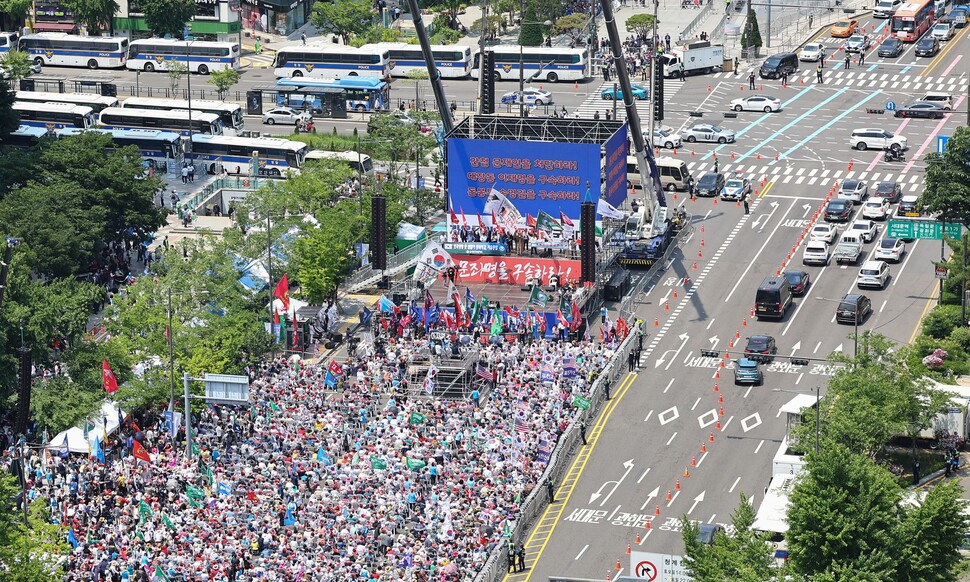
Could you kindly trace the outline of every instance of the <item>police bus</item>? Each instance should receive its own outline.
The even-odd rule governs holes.
[[[327,46],[305,46],[283,47],[277,51],[274,63],[274,73],[277,78],[312,76],[320,78],[367,77],[387,78],[389,74],[389,55],[387,50],[374,48],[355,48],[342,45],[329,45]]]
[[[61,66],[86,67],[91,69],[104,68],[119,68],[124,66],[127,56],[129,40],[123,37],[84,37],[62,33],[39,33],[22,36],[19,42],[20,50],[28,53],[35,64]]]
[[[393,77],[407,77],[413,71],[427,72],[427,67],[420,46],[403,43],[378,43],[365,45],[360,48],[371,48],[388,52],[389,58],[389,74]],[[468,77],[471,71],[471,50],[468,46],[452,45],[430,45],[435,64],[442,78],[463,78]]]
[[[178,61],[186,65],[189,72],[203,74],[228,69],[240,69],[240,45],[232,42],[189,41],[153,38],[153,39],[134,40],[130,43],[128,59],[126,65],[128,69],[148,72],[169,70],[172,62]]]
[[[80,134],[83,131],[93,131],[109,135],[116,147],[135,146],[139,151],[147,167],[165,171],[175,171],[180,168],[184,160],[183,140],[180,134],[175,132],[141,129],[110,129],[96,128],[85,130],[74,128],[66,128],[58,131],[57,135],[58,139]]]
[[[166,110],[181,109],[213,114],[218,116],[223,126],[223,134],[232,135],[244,128],[244,113],[242,107],[238,104],[220,101],[208,100],[197,100],[193,99],[190,104],[187,100],[176,99],[131,97],[126,99],[122,102],[121,107],[148,110]]]
[[[185,136],[196,133],[220,135],[223,130],[222,123],[217,115],[195,111],[191,111],[191,122],[188,110],[153,110],[117,107],[110,107],[100,113],[100,124],[110,129],[130,129],[139,128],[178,132]]]
[[[94,112],[91,107],[62,103],[37,103],[16,101],[13,105],[13,109],[19,114],[21,124],[49,129],[59,129],[67,127],[89,128],[95,125],[96,121]]]
[[[255,157],[258,162],[259,176],[280,178],[292,173],[298,173],[303,164],[308,148],[305,143],[278,138],[246,138],[235,136],[224,136],[195,134],[191,138],[191,152],[188,157],[201,163],[208,173],[217,173],[219,163],[228,173],[246,175],[250,174],[250,167]]]
[[[100,113],[104,108],[117,106],[119,102],[117,98],[86,93],[58,93],[50,92],[16,91],[16,100],[22,102],[45,103],[65,103],[90,107],[94,110],[95,113]]]
[[[587,48],[496,46],[487,48],[487,50],[494,53],[494,73],[496,80],[519,80],[520,57],[523,64],[524,78],[529,79],[545,80],[550,82],[565,81],[584,81],[592,77],[591,59]],[[472,78],[479,79],[479,70],[480,52],[475,52],[471,73]]]

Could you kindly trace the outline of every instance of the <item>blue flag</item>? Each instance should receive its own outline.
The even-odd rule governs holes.
[[[318,448],[317,455],[317,461],[319,462],[323,462],[326,458],[326,456],[324,448],[322,446]]]
[[[395,306],[393,302],[384,295],[382,294],[379,299],[378,306],[381,312],[393,312]]]
[[[361,325],[365,327],[369,325],[373,314],[374,313],[365,306],[363,309],[361,316]]]
[[[231,495],[232,491],[231,487],[228,483],[220,482],[218,486],[218,493],[221,495]]]
[[[293,514],[293,507],[288,505],[284,518],[284,526],[290,526],[295,524],[296,522],[295,518]]]
[[[105,462],[105,458],[103,449],[101,445],[101,439],[97,436],[94,441],[93,446],[92,456],[98,459],[99,462],[103,463]]]
[[[471,294],[470,290],[467,286],[466,288],[465,300],[466,306],[466,310],[471,310],[475,303],[475,297]]]
[[[69,531],[68,535],[67,540],[72,546],[72,547],[76,549],[78,545],[79,545],[74,532],[73,528],[72,527]]]

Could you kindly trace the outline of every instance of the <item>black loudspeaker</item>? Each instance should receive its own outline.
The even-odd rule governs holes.
[[[101,83],[100,90],[101,96],[113,97],[117,97],[117,85],[113,83]]]
[[[595,242],[595,217],[596,207],[594,203],[590,202],[583,202],[581,205],[581,214],[580,218],[581,222],[581,280],[584,282],[594,282],[596,277],[595,254],[596,245]]]
[[[262,92],[257,90],[251,90],[246,92],[246,106],[247,108],[246,113],[249,115],[262,115]]]
[[[654,71],[655,93],[653,103],[653,113],[655,122],[664,120],[664,82],[663,67],[661,63],[655,60],[653,67]]]
[[[25,91],[35,91],[35,81],[32,79],[20,79],[20,90]]]
[[[15,427],[15,433],[22,433],[25,431],[29,415],[29,410],[31,394],[32,368],[32,349],[24,347],[18,349],[19,365],[19,382],[17,415]]]
[[[481,113],[486,115],[495,113],[495,60],[493,51],[485,51],[482,66],[479,73],[483,76],[481,86]]]
[[[386,214],[386,198],[382,196],[374,196],[372,199],[371,209],[372,213],[371,246],[372,265],[375,270],[386,270],[387,262],[387,237]]]

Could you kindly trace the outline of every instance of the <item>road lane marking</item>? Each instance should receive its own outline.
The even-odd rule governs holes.
[[[933,70],[938,66],[949,53],[958,43],[970,28],[970,27],[967,27],[957,33],[943,48],[935,58],[925,67],[923,71],[919,73],[918,77],[928,77]]]
[[[742,477],[738,476],[732,485],[729,490],[729,493],[733,493],[735,489],[739,483]]]
[[[696,466],[696,467],[700,467],[700,466],[709,453],[709,451],[705,451],[701,456],[701,457],[697,459]]]
[[[576,556],[573,560],[579,560],[581,557],[589,547],[589,544],[586,544],[583,548]]]
[[[941,75],[945,77],[950,74],[952,70],[963,57],[963,55],[957,55],[956,57],[949,66]]]
[[[876,91],[868,95],[817,129],[783,153],[781,154],[784,158],[804,146],[808,142],[852,112],[863,105],[868,101],[881,93],[881,89]],[[840,90],[841,93],[849,89],[848,87]],[[830,99],[834,97],[840,93],[835,93]]]
[[[706,330],[709,330],[715,321],[716,318],[712,318],[706,328]]]
[[[880,150],[869,165],[865,171],[870,172],[875,168],[877,164],[881,163],[885,155],[885,151]],[[905,118],[903,122],[893,131],[894,134],[899,135],[911,119],[912,118]]]
[[[637,484],[640,484],[644,478],[648,475],[651,469],[647,468],[643,473],[639,479],[637,480]]]
[[[914,164],[916,160],[931,144],[935,144],[937,140],[937,136],[949,120],[945,115],[930,133],[917,152],[911,156],[910,160],[903,169],[901,173],[907,173]],[[957,111],[966,96],[961,94],[953,105],[953,110]]]
[[[746,390],[744,395],[743,398],[747,398],[750,393],[752,390],[753,386],[749,385],[747,390]]]
[[[886,306],[888,302],[888,300],[884,300],[880,308],[879,309],[879,313],[882,313]]]
[[[678,433],[675,431],[671,436],[668,441],[667,440],[666,446],[669,446],[674,439],[677,435]]]
[[[745,277],[758,260],[758,258],[771,241],[771,239],[784,222],[784,218],[791,212],[795,205],[795,201],[793,201],[788,209],[781,215],[781,219],[765,240],[761,247],[745,269],[724,301],[729,302],[731,298]],[[770,182],[764,189],[769,190],[774,184],[774,182]]]
[[[644,422],[650,421],[649,420],[652,415],[654,411],[652,410],[650,411],[649,411],[647,415],[644,419]]]
[[[681,491],[677,489],[677,491],[673,493],[672,498],[667,503],[667,507],[670,507],[675,501],[679,495]]]
[[[691,408],[692,411],[696,409],[701,400],[701,397],[698,397],[694,404]]]
[[[672,377],[663,391],[664,394],[667,393],[667,392],[674,382],[676,380],[673,378]]]
[[[734,417],[733,414],[732,416],[728,418],[727,422],[725,422],[722,426],[722,431],[726,430],[728,425],[730,424]]]

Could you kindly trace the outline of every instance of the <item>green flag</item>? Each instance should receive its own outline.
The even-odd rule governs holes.
[[[156,566],[153,576],[158,580],[165,582],[171,582],[170,578],[164,571],[160,566]]]
[[[513,533],[507,521],[506,521],[502,529],[502,536],[506,538],[511,538]]]
[[[387,464],[385,460],[380,458],[376,456],[370,456],[370,460],[372,468],[377,469],[387,469]]]
[[[548,295],[537,285],[532,287],[532,288],[528,302],[530,304],[535,305],[541,308],[545,307],[549,299]]]
[[[501,318],[497,313],[493,317],[493,321],[490,329],[491,335],[498,335],[502,333],[503,328]]]
[[[483,295],[479,299],[479,301],[474,305],[471,316],[471,323],[473,324],[477,323],[478,319],[480,316],[483,308],[488,305],[488,298]]]
[[[410,416],[409,423],[412,425],[417,425],[422,423],[426,420],[426,416],[420,413],[416,412],[412,412]]]
[[[359,463],[360,459],[360,455],[359,451],[355,452],[354,456],[352,458],[352,465],[356,465]]]
[[[412,469],[418,469],[422,468],[426,466],[426,462],[418,459],[413,459],[409,457],[405,459],[407,468]]]
[[[286,339],[286,321],[285,317],[280,317],[279,334],[279,343],[283,343],[285,347]]]
[[[203,507],[203,503],[200,501],[193,499],[189,499],[189,503],[193,508],[200,509]]]
[[[163,514],[162,519],[162,521],[165,527],[169,529],[174,531],[176,528],[174,524],[170,519],[168,516]]]
[[[210,466],[202,465],[201,470],[203,474],[208,480],[210,486],[214,484],[214,476]]]
[[[186,485],[186,494],[190,499],[195,500],[199,500],[204,499],[205,493],[203,490],[191,485]]]
[[[139,504],[139,511],[142,517],[146,518],[150,518],[154,516],[154,513],[150,506],[143,500]]]
[[[542,230],[548,232],[561,232],[563,229],[562,225],[546,212],[539,210],[536,220],[536,226],[538,230]]]
[[[281,409],[275,402],[271,401],[269,403],[269,407],[275,412],[280,412]]]
[[[590,400],[581,396],[575,395],[572,402],[573,406],[580,409],[585,410],[590,408]]]
[[[560,295],[559,309],[563,314],[567,316],[571,314],[570,304],[566,297],[569,295],[564,293]]]
[[[137,537],[140,541],[145,542],[145,539],[141,531],[136,531],[136,539]]]

